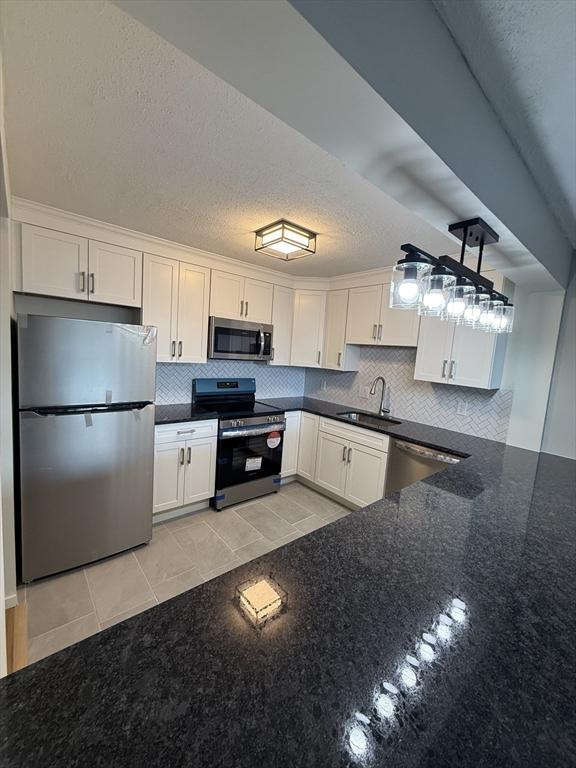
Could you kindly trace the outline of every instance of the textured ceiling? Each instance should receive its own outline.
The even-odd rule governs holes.
[[[2,3],[7,143],[12,192],[19,196],[227,256],[305,276],[327,276],[392,264],[399,257],[399,244],[410,240],[434,252],[454,252],[453,241],[422,221],[350,169],[111,4],[97,0],[37,2]],[[288,264],[254,253],[252,230],[283,216],[319,232],[317,255]]]
[[[576,245],[576,2],[570,0],[434,0],[434,4],[449,28],[473,72],[569,238]]]

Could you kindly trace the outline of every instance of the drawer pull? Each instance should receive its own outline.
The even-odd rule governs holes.
[[[185,430],[181,430],[177,431],[178,436],[179,435],[186,434],[190,434],[195,432],[197,430],[195,429],[189,429]]]

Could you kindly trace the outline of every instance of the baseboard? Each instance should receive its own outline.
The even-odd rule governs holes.
[[[310,480],[301,476],[297,476],[295,479],[302,484],[308,487],[322,495],[334,501],[343,506],[352,510],[357,510],[363,507],[358,506],[341,497],[329,491]]]
[[[17,593],[13,593],[15,594],[5,595],[5,600],[4,605],[5,611],[18,605],[18,598]]]
[[[159,513],[153,515],[153,524],[165,522],[177,518],[197,512],[207,509],[209,506],[209,500],[207,500],[169,510]]]
[[[27,612],[27,603],[24,602],[6,611],[6,634],[7,656],[7,670],[8,674],[19,670],[27,666],[28,661]]]

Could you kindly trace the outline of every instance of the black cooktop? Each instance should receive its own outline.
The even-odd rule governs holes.
[[[236,418],[251,417],[263,415],[279,414],[283,412],[279,409],[256,401],[252,403],[234,403],[216,404],[210,408],[217,413],[220,418]]]

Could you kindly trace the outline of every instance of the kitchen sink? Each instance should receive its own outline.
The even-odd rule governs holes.
[[[359,425],[364,425],[376,428],[385,429],[386,424],[400,424],[403,422],[385,415],[371,414],[353,411],[351,412],[344,412],[336,414],[340,417],[344,418]]]

